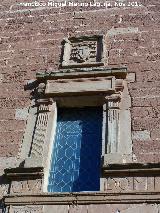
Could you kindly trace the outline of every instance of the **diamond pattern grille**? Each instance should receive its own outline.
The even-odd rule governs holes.
[[[67,192],[90,191],[98,191],[100,187],[100,164],[101,146],[102,124],[102,107],[87,107],[85,108],[67,108],[59,109],[58,114],[58,119],[57,123],[56,136],[53,150],[52,157],[49,179],[48,192]]]

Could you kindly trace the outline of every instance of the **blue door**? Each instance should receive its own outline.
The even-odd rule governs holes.
[[[56,132],[56,136],[53,148],[49,178],[49,182],[48,189],[49,192],[67,192],[90,191],[100,191],[100,164],[102,133],[102,107],[86,107],[84,108],[63,108],[58,110],[58,116]]]

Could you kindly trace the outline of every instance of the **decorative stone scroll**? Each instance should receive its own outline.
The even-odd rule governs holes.
[[[62,67],[79,67],[94,66],[103,65],[103,37],[101,36],[94,36],[86,37],[88,36],[84,36],[82,37],[74,37],[68,38],[64,40],[64,52],[63,56]]]

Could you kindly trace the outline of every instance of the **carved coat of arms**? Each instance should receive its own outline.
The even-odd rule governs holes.
[[[87,61],[89,59],[90,51],[90,50],[88,46],[82,46],[78,48],[77,55],[77,59],[81,61],[82,62]]]
[[[94,35],[96,36],[91,36],[73,37],[65,39],[64,48],[63,59],[62,63],[62,67],[72,67],[99,66],[104,64],[103,59],[103,36],[98,36]]]
[[[84,45],[82,46],[78,46],[72,49],[71,56],[71,58],[75,61],[79,62],[79,63],[87,61],[89,59],[90,51],[89,47],[86,45],[86,46]]]

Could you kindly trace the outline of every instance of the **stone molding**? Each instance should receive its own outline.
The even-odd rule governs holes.
[[[151,163],[147,164],[133,163],[127,163],[125,164],[111,164],[105,165],[102,167],[102,171],[105,176],[110,177],[115,176],[113,177],[128,176],[135,176],[137,175],[141,176],[145,175],[148,176],[154,176],[160,175],[160,164]]]
[[[158,164],[139,164],[132,163],[128,164],[121,164],[123,165],[117,164],[111,164],[107,166],[103,166],[102,168],[103,184],[102,190],[108,192],[116,193],[121,192],[140,192],[145,191],[143,192],[153,191],[157,192],[160,191],[160,165]]]
[[[30,168],[16,167],[18,168],[14,168],[6,169],[4,170],[6,178],[12,180],[16,180],[29,179],[38,178],[43,176],[43,167],[28,167]]]
[[[9,210],[10,213],[13,208],[21,212],[20,210],[30,210],[32,206],[35,211],[41,206],[56,205],[73,205],[106,204],[145,204],[143,203],[149,204],[160,203],[160,164],[137,164],[111,164],[103,167],[103,178],[105,178],[103,192],[88,192],[66,193],[43,193],[41,190],[41,185],[40,180],[36,180],[32,182],[31,180],[19,181],[13,181],[10,190],[10,194],[4,196],[3,202],[6,207],[10,207]],[[5,172],[8,172],[8,174],[16,172],[16,171],[12,169]],[[31,172],[34,173],[35,169],[34,167]],[[130,188],[132,184],[133,188]],[[135,181],[133,184],[132,180]],[[40,172],[42,170],[39,168]],[[8,176],[12,177],[12,175]],[[131,183],[130,185],[127,183]]]
[[[51,79],[62,79],[73,78],[80,77],[78,78],[87,77],[96,77],[111,76],[115,76],[116,78],[125,79],[126,79],[127,75],[127,67],[117,67],[113,68],[101,67],[94,67],[90,68],[83,68],[67,69],[63,69],[47,72],[37,72],[36,77],[39,82],[40,82]],[[130,81],[129,79],[128,81]]]
[[[32,168],[21,168],[17,167],[19,168],[5,169],[5,175],[6,177],[9,181],[9,188],[8,193],[11,194],[30,194],[41,193],[42,191],[43,172],[43,168],[42,167]]]
[[[103,193],[99,192],[83,193],[85,192],[77,193],[54,193],[50,194],[20,195],[12,195],[6,196],[4,197],[4,201],[6,206],[13,205],[62,205],[66,205],[71,204],[69,205],[94,204],[105,204],[109,203],[111,204],[115,203],[119,204],[126,203],[160,203],[160,192],[155,192],[151,191],[149,192],[136,192],[120,193],[122,192],[114,193]]]

